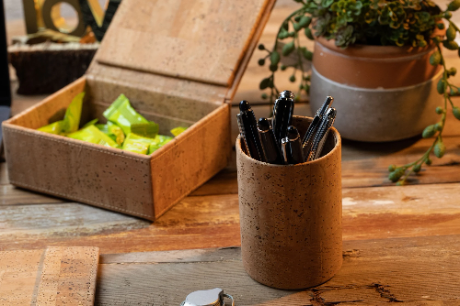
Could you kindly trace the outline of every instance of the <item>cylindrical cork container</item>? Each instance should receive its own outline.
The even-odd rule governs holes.
[[[240,139],[236,141],[239,205],[240,214],[242,258],[245,270],[253,279],[267,286],[282,289],[299,289],[311,287],[321,284],[332,278],[340,268],[342,263],[342,233],[341,228],[342,206],[341,183],[341,138],[336,129],[332,128],[326,141],[321,157],[311,162],[293,165],[275,165],[258,161],[248,156],[241,148]],[[293,116],[292,123],[303,136],[312,118]]]

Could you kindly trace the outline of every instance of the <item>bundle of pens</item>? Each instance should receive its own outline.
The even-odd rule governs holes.
[[[256,118],[248,102],[244,100],[240,102],[239,106],[240,112],[237,116],[237,120],[242,142],[243,150],[251,157],[260,161],[275,164],[283,165],[296,164],[311,161],[320,157],[325,142],[336,117],[337,112],[335,108],[330,107],[333,101],[332,96],[327,96],[326,100],[322,106],[317,112],[313,120],[309,126],[302,140],[298,131],[291,123],[294,107],[294,97],[291,91],[283,91],[275,102],[274,106],[272,119],[261,118],[256,123]]]

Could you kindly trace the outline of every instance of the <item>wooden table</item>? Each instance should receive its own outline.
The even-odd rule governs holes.
[[[260,285],[247,276],[241,265],[237,185],[234,163],[179,203],[153,224],[142,220],[82,204],[50,197],[16,188],[9,184],[5,164],[0,164],[0,250],[34,249],[49,246],[98,246],[102,254],[98,280],[96,305],[178,305],[190,291],[220,286],[235,297],[238,305],[377,305],[400,301],[407,305],[460,305],[460,122],[449,113],[444,140],[448,153],[441,159],[433,158],[433,165],[424,169],[404,187],[393,186],[387,179],[389,163],[401,165],[416,159],[430,146],[432,141],[418,138],[387,144],[371,144],[343,141],[343,267],[333,279],[317,288],[299,292],[276,290]],[[257,102],[260,94],[256,85],[267,74],[266,67],[257,67],[257,60],[263,54],[256,50],[235,100],[242,98]],[[294,8],[282,2],[274,11],[260,42],[271,45],[278,25],[284,16]],[[16,97],[12,108],[15,113],[37,102],[41,97]],[[449,52],[447,60],[449,66],[460,67],[460,62],[453,52]],[[293,88],[286,78],[281,88]],[[460,99],[454,101],[460,106]],[[455,83],[460,84],[458,76]]]

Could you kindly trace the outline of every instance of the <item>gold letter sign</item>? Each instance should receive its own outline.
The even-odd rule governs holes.
[[[37,32],[41,29],[45,28],[67,34],[81,37],[85,35],[87,26],[90,26],[95,35],[96,39],[100,41],[104,35],[116,11],[121,0],[109,0],[105,13],[101,7],[98,0],[23,0],[26,30],[29,35]],[[60,3],[66,3],[72,6],[75,10],[78,16],[78,24],[73,30],[69,30],[64,18],[60,14]]]

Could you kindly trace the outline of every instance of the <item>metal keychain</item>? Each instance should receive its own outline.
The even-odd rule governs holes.
[[[231,306],[234,306],[234,300],[232,296],[223,292],[223,290],[219,288],[216,288],[208,290],[201,290],[195,291],[189,294],[186,298],[179,306],[225,306],[224,298],[229,298],[232,302]]]

